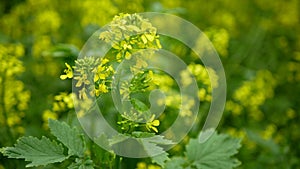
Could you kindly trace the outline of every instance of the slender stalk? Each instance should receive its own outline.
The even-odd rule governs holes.
[[[117,169],[121,169],[121,160],[122,160],[120,156],[116,155],[115,164],[115,168]]]

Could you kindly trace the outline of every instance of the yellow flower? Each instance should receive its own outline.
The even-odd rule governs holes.
[[[186,87],[190,85],[191,83],[192,85],[193,79],[190,74],[188,70],[183,70],[185,71],[181,71],[180,73],[181,81],[181,85],[182,83],[183,87]]]
[[[100,84],[99,86],[99,90],[104,93],[107,93],[108,91],[107,86],[104,84]]]
[[[145,162],[139,162],[137,165],[137,169],[146,169],[147,166]]]
[[[105,58],[101,60],[101,64],[103,65],[109,62],[110,61],[106,58]]]
[[[151,129],[157,133],[158,131],[158,129],[156,127],[160,125],[160,121],[158,120],[154,120],[155,116],[156,115],[152,115],[152,117],[150,119],[146,124],[146,128],[150,131]]]
[[[100,79],[103,80],[107,77],[107,75],[103,73],[100,73],[99,76]]]
[[[12,115],[14,116],[8,117],[7,122],[8,126],[11,127],[17,124],[20,124],[21,122],[21,118],[16,115]]]
[[[159,166],[150,164],[148,165],[144,162],[140,162],[137,164],[137,168],[135,169],[161,169],[161,167]]]
[[[108,77],[111,76],[114,71],[112,66],[111,65],[107,66],[105,66],[103,65],[109,62],[109,60],[108,59],[104,59],[101,61],[101,65],[98,66],[97,69],[94,70],[95,75],[94,76],[94,82],[97,82],[99,80],[104,80]]]
[[[66,63],[65,64],[67,68],[66,70],[65,68],[64,72],[67,74],[63,75],[62,76],[61,74],[60,79],[64,80],[68,78],[72,78],[73,76],[73,71],[70,65]]]
[[[96,74],[94,77],[94,82],[97,82],[100,78],[102,80],[106,79],[107,75],[103,73],[99,73],[101,74]]]
[[[145,35],[142,35],[141,38],[144,44],[148,43],[147,42],[147,39]]]
[[[262,137],[263,139],[268,140],[272,138],[274,134],[274,132],[275,134],[277,130],[277,126],[273,124],[269,124],[262,133]]]
[[[125,43],[123,46],[123,47],[125,50],[128,49],[132,49],[132,47],[129,43],[129,45]]]
[[[58,115],[56,113],[49,110],[45,110],[43,113],[42,117],[45,122],[49,121],[47,120],[50,119],[57,119],[58,117]]]
[[[95,95],[98,96],[102,93],[107,93],[108,91],[108,89],[106,85],[102,83],[100,84],[99,85],[98,89],[95,89]]]

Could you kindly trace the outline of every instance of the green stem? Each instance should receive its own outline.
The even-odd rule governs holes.
[[[121,160],[122,160],[120,156],[116,155],[115,164],[115,168],[117,169],[121,169]]]

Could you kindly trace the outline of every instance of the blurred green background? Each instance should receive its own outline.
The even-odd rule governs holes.
[[[224,66],[227,79],[227,99],[226,106],[222,121],[218,128],[220,132],[228,133],[235,137],[243,138],[242,147],[238,157],[242,162],[241,168],[249,169],[258,168],[300,168],[300,136],[299,127],[300,61],[300,2],[296,0],[277,1],[265,0],[217,0],[213,1],[195,0],[164,0],[160,1],[142,0],[104,0],[98,1],[88,0],[84,1],[78,0],[65,1],[53,0],[42,0],[38,1],[30,0],[0,0],[0,122],[0,147],[12,145],[19,136],[26,135],[40,136],[47,133],[47,129],[44,123],[48,117],[61,118],[67,118],[68,112],[60,109],[54,113],[50,111],[54,105],[53,97],[61,92],[71,92],[71,81],[61,81],[58,76],[63,73],[64,63],[75,59],[84,43],[94,31],[111,21],[114,16],[119,13],[135,13],[148,11],[163,12],[177,15],[191,22],[204,31],[213,43],[220,56]],[[4,168],[2,164],[6,159],[0,156],[0,169]],[[60,104],[58,97],[55,104]]]

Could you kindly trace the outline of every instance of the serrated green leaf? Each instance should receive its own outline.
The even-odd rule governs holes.
[[[170,160],[168,156],[169,154],[166,152],[163,153],[156,156],[151,157],[153,163],[155,163],[163,167],[165,166],[165,162],[169,160]]]
[[[118,143],[122,142],[130,138],[129,136],[126,136],[122,134],[118,134],[114,136],[110,139],[109,140],[109,146],[111,146]]]
[[[200,143],[198,139],[191,139],[187,146],[186,147],[186,155],[189,161],[192,162],[192,166],[194,166],[199,169],[216,169],[214,168],[223,169],[231,169],[241,164],[240,163],[237,159],[231,157],[234,155],[238,153],[238,149],[240,148],[240,139],[232,138],[229,136],[224,134],[220,134],[214,133],[206,142],[202,143]]]
[[[143,147],[143,148],[149,156],[153,156],[158,155],[164,153],[165,153],[164,149],[156,144],[151,142],[149,142],[143,139],[142,141],[142,139],[138,139],[141,144]]]
[[[145,151],[151,156],[152,162],[164,167],[166,161],[170,160],[168,156],[169,154],[161,147],[158,145],[170,145],[174,143],[170,140],[165,139],[163,136],[159,135],[155,135],[155,136],[143,138],[139,138],[138,140],[140,141],[143,146]],[[156,156],[153,156],[154,155]]]
[[[144,138],[146,140],[149,142],[150,142],[161,145],[170,145],[174,144],[171,140],[165,139],[164,136],[158,135],[156,135],[152,137]]]
[[[49,127],[51,131],[52,134],[62,143],[68,148],[68,153],[70,156],[75,155],[81,157],[83,156],[84,152],[84,145],[83,138],[76,129],[77,128],[72,128],[64,122],[60,122],[56,120],[49,119]]]
[[[39,140],[38,138],[32,137],[21,137],[14,146],[15,147],[7,147],[2,149],[2,153],[10,158],[23,159],[26,161],[32,162],[29,164],[25,166],[27,167],[31,167],[50,164],[50,163],[61,162],[67,158],[63,153],[64,150],[62,145],[58,144],[54,141],[52,141],[49,139],[45,137],[43,137]]]
[[[183,167],[186,161],[183,157],[175,157],[171,159],[172,160],[167,161],[165,165],[165,169],[181,169],[185,168]]]
[[[170,140],[165,139],[163,136],[159,135],[155,135],[155,136],[143,138],[137,138],[137,139],[141,144],[144,148],[144,150],[149,154],[147,155],[153,156],[154,154],[154,159],[158,164],[163,165],[164,161],[168,160],[169,159],[167,155],[168,155],[163,148],[158,145],[170,145],[174,143]]]

